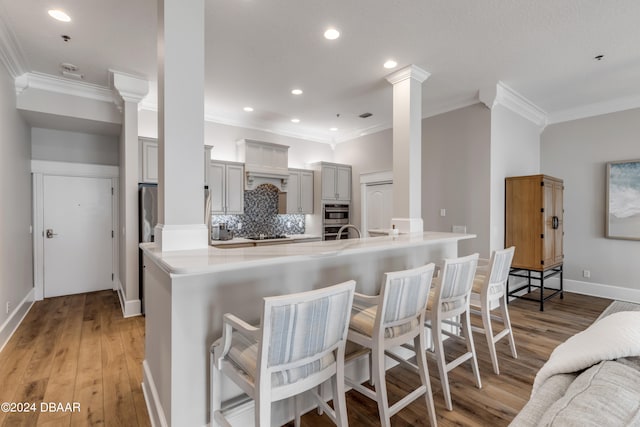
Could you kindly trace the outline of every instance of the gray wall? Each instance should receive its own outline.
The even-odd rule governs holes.
[[[118,155],[119,141],[117,136],[111,136],[38,128],[32,128],[31,133],[32,156],[33,160],[44,160],[109,165],[119,165]]]
[[[538,174],[540,169],[540,128],[530,121],[501,105],[496,105],[491,112],[491,147],[490,170],[491,199],[490,212],[490,251],[504,248],[505,200],[505,178],[511,176],[520,176]]]
[[[461,254],[480,252],[482,256],[489,256],[489,189],[490,175],[489,166],[491,113],[487,108],[479,103],[471,106],[424,119],[422,123],[422,214],[425,230],[440,231],[451,231],[451,225],[466,225],[468,232],[477,234],[479,238],[459,243]],[[361,211],[359,178],[362,173],[389,171],[393,168],[392,129],[383,131],[338,144],[335,150],[335,161],[353,165],[353,190],[352,222],[359,226]],[[439,217],[440,208],[446,208],[446,217]]]
[[[386,130],[335,145],[335,162],[352,165],[352,217],[351,222],[361,228],[361,210],[360,175],[364,173],[387,171],[391,171],[393,167],[392,161],[393,157],[392,129]],[[363,229],[363,233],[367,232]]]
[[[480,103],[467,107],[424,119],[422,125],[422,191],[422,214],[425,230],[443,231],[450,232],[453,225],[466,225],[468,233],[475,233],[478,238],[460,242],[459,247],[461,256],[479,251],[482,257],[489,257],[489,230],[491,111]],[[446,217],[440,217],[440,209],[446,209]]]
[[[625,241],[605,238],[606,186],[606,162],[622,160],[640,159],[640,108],[616,113],[551,125],[544,130],[541,140],[541,172],[564,179],[564,206],[565,210],[564,229],[565,278],[581,282],[576,285],[586,289],[598,284],[640,290],[640,241]],[[591,278],[582,278],[582,270],[590,270]]]
[[[30,167],[31,151],[29,128],[15,107],[15,92],[14,81],[0,62],[0,200],[2,200],[2,208],[0,212],[0,326],[7,320],[6,305],[7,301],[11,302],[13,312],[33,287],[32,260],[32,238],[30,230],[32,216]]]
[[[244,161],[236,156],[236,142],[241,139],[251,139],[285,145],[289,146],[289,168],[306,168],[307,164],[319,161],[334,162],[334,154],[330,145],[281,135],[265,131],[221,124],[205,121],[205,145],[213,145],[212,158],[217,160],[232,161]],[[149,110],[139,110],[138,136],[157,138],[157,113]]]

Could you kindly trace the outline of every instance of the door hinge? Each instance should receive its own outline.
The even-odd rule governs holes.
[[[541,265],[544,265],[544,260],[541,260]]]
[[[541,238],[544,239],[544,234],[541,234]]]
[[[115,188],[111,187],[111,192],[112,196],[114,193],[114,189]]]
[[[114,273],[112,273],[111,277],[112,275],[111,280],[114,281]]]
[[[544,213],[544,208],[541,208],[541,213]]]
[[[543,186],[545,185],[544,181],[541,181],[540,185],[541,183],[541,186]]]
[[[114,232],[112,229],[111,233],[111,237],[114,238]]]

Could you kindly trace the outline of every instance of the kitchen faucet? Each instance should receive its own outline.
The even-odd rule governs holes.
[[[348,228],[352,228],[357,232],[358,236],[359,239],[361,236],[360,230],[354,225],[352,224],[346,224],[339,228],[336,238],[336,240],[340,240],[342,232],[346,229]]]

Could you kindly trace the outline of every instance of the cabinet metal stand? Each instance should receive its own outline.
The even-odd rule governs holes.
[[[514,277],[527,278],[527,283],[512,290],[509,287],[509,283],[507,283],[508,296],[533,301],[540,302],[540,311],[544,311],[544,302],[558,294],[560,294],[560,298],[563,299],[563,265],[561,265],[542,271],[519,268],[511,268],[509,275]],[[554,291],[546,296],[544,295],[545,285],[545,280],[559,274],[560,281],[560,285],[559,289],[546,287],[547,290],[551,290]],[[539,298],[534,298],[523,295],[515,295],[526,288],[528,294],[532,292],[532,288],[536,288],[540,289],[540,294]],[[532,283],[532,280],[540,282],[538,284]]]

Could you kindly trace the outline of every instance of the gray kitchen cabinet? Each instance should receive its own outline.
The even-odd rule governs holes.
[[[158,163],[158,143],[157,139],[145,138],[139,138],[138,175],[138,183],[158,183],[158,176],[159,172]],[[208,168],[211,156],[212,146],[206,145],[204,147],[205,152],[204,159],[204,181],[205,185],[209,185],[209,172]]]
[[[327,201],[351,202],[351,178],[352,170],[350,165],[346,165],[324,162],[320,162],[315,164],[320,169],[321,183],[321,199]]]
[[[298,169],[289,169],[289,177],[287,185],[287,214],[312,214],[314,201],[313,200],[313,171]]]
[[[138,182],[143,183],[158,183],[158,144],[156,139],[139,138],[139,159],[138,178]]]
[[[211,199],[212,213],[220,215],[229,214],[240,214],[244,213],[244,166],[242,163],[217,161],[211,160],[209,168],[209,187],[211,195]]]

